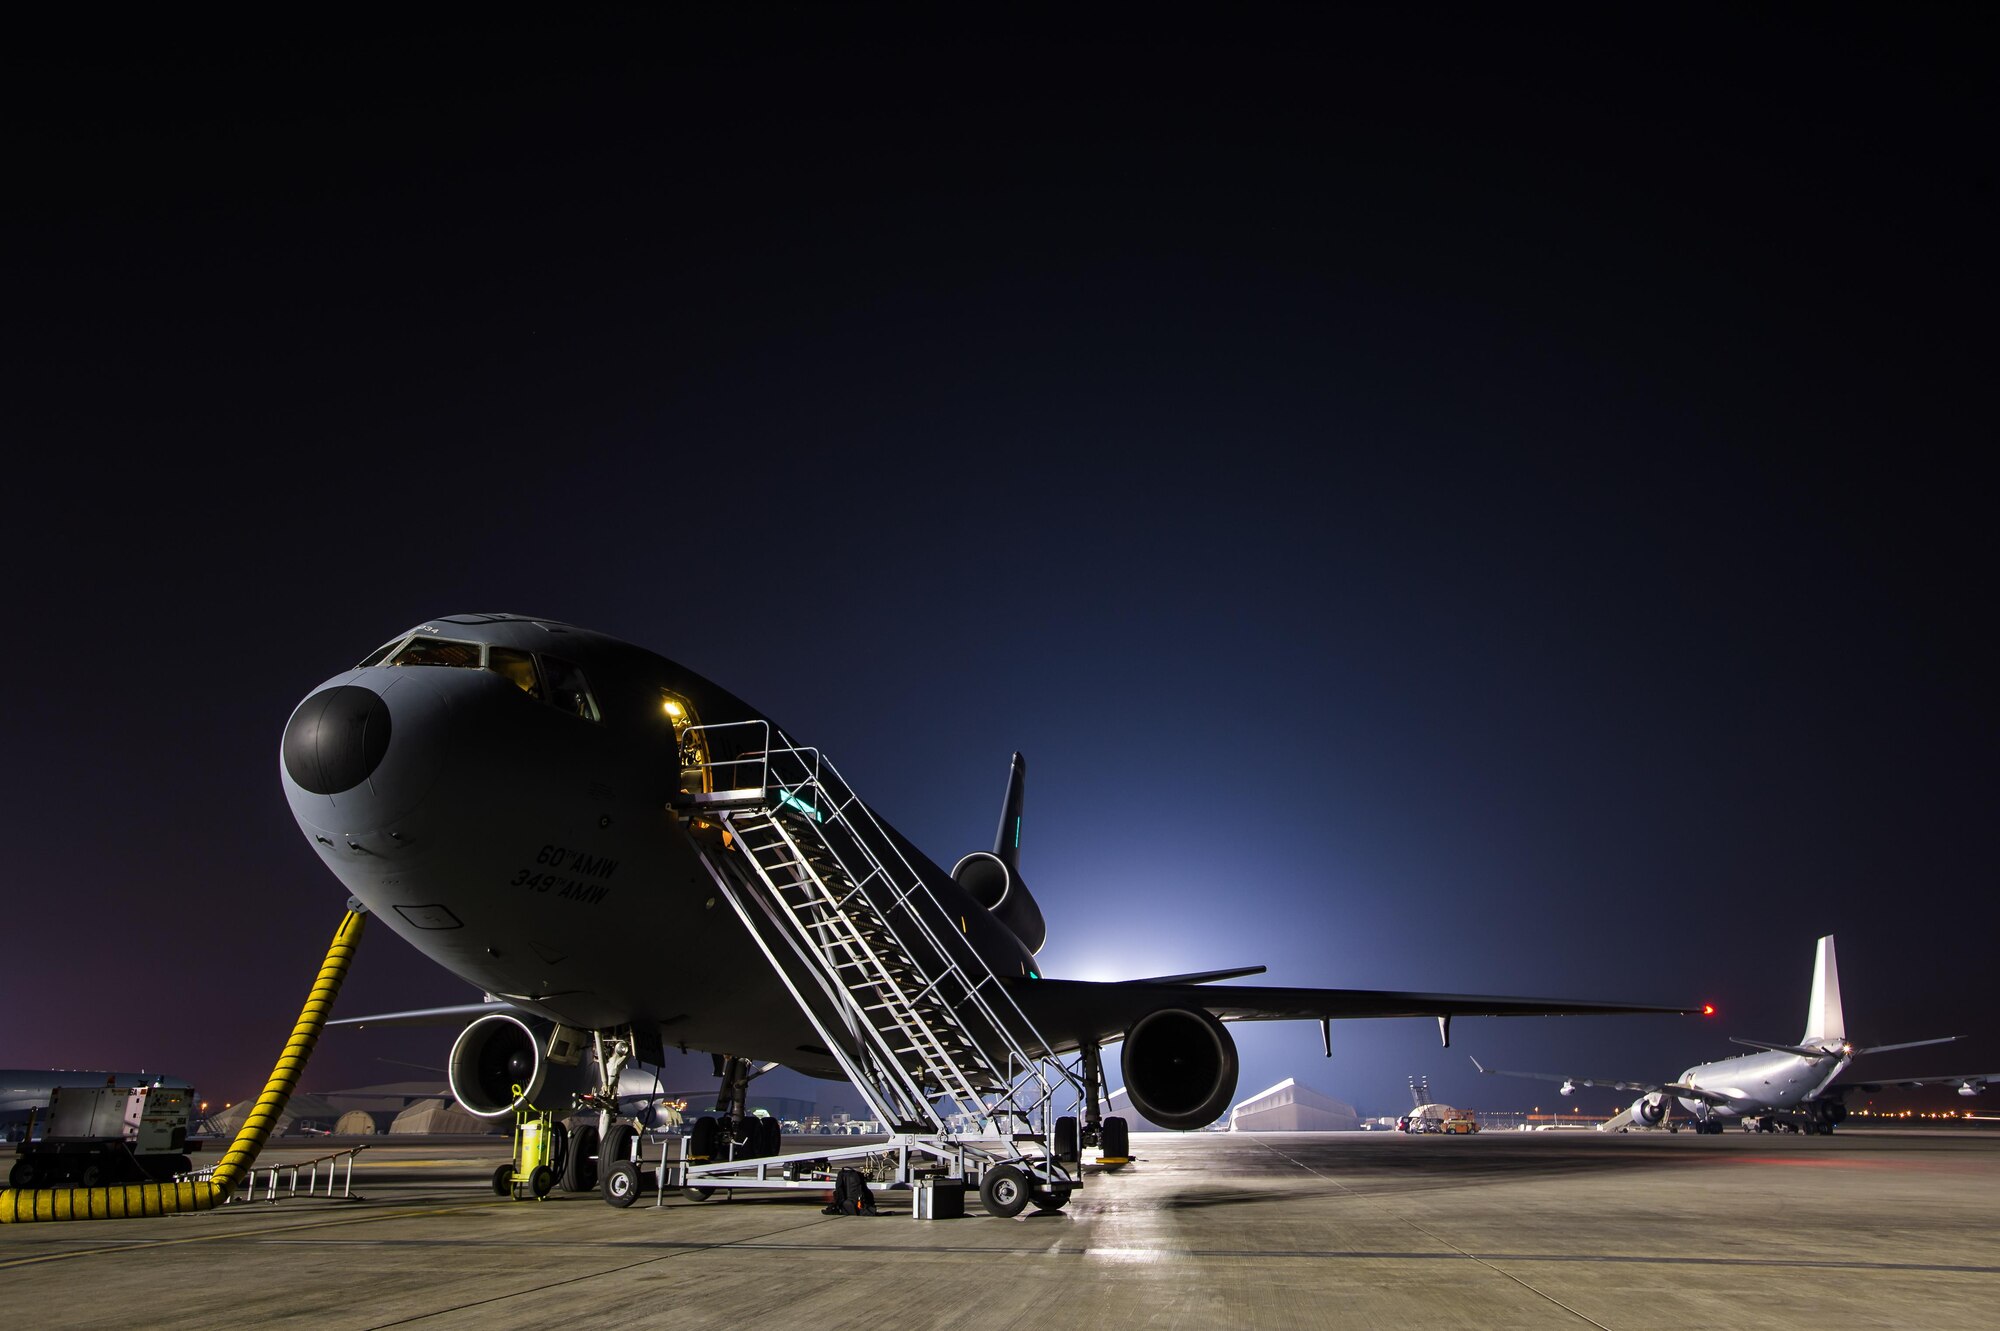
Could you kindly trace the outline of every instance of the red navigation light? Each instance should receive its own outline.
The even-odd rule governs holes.
[[[1701,1015],[1706,1017],[1715,1015],[1716,1009],[1712,1003],[1706,1003],[1702,1006]]]

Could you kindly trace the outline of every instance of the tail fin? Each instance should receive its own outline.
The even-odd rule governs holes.
[[[1011,873],[1018,874],[1021,825],[1024,794],[1025,758],[1017,751],[1013,754],[1001,821],[996,836],[994,855],[1002,861]]]
[[[1799,1044],[1808,1045],[1840,1044],[1846,1041],[1833,935],[1827,935],[1818,940],[1813,980],[1806,1029]]]

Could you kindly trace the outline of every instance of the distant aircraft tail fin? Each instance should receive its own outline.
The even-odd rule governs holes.
[[[1004,863],[1010,872],[1018,874],[1025,774],[1025,758],[1017,751],[1013,754],[1001,821],[996,836],[994,855]]]
[[[1846,1039],[1833,935],[1828,934],[1818,940],[1806,1028],[1799,1044],[1808,1046],[1844,1043]]]

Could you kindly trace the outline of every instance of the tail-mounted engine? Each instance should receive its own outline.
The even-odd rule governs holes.
[[[1206,1010],[1170,1008],[1156,1011],[1138,1021],[1125,1036],[1120,1062],[1126,1090],[1135,1111],[1163,1129],[1190,1130],[1205,1127],[1231,1106],[1238,1082],[1239,1064],[1235,1042],[1220,1021]]]
[[[1668,1098],[1662,1093],[1655,1092],[1641,1097],[1632,1104],[1630,1111],[1633,1122],[1646,1127],[1658,1127],[1664,1120],[1668,1111]]]
[[[975,852],[962,858],[951,872],[955,883],[1017,937],[1032,955],[1040,951],[1046,940],[1046,925],[1039,907],[1019,877],[1019,857],[1026,761],[1018,752],[1013,755],[1002,816],[992,852]]]
[[[1038,906],[1019,877],[1018,873],[997,855],[986,852],[974,852],[960,860],[952,872],[953,879],[973,900],[1013,933],[1032,954],[1039,952],[1046,940],[1046,924]]]

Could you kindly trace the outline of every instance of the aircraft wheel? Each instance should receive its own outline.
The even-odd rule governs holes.
[[[1056,1120],[1052,1137],[1052,1153],[1057,1159],[1067,1161],[1079,1158],[1079,1145],[1078,1122],[1075,1117],[1063,1116]]]
[[[597,1185],[599,1175],[598,1164],[599,1136],[595,1125],[579,1125],[569,1137],[569,1149],[562,1171],[562,1187],[569,1192],[588,1192]]]
[[[685,1199],[694,1202],[703,1202],[709,1199],[715,1192],[715,1188],[705,1187],[687,1186],[682,1188],[682,1194]]]
[[[549,1148],[546,1161],[556,1179],[560,1180],[567,1171],[570,1140],[570,1133],[566,1124],[561,1122],[552,1122],[549,1126]]]
[[[1071,1197],[1072,1189],[1070,1184],[1056,1184],[1049,1188],[1031,1188],[1030,1193],[1030,1200],[1038,1212],[1051,1213],[1058,1212],[1066,1206]]]
[[[605,1201],[612,1206],[621,1209],[628,1207],[636,1200],[642,1190],[642,1181],[637,1167],[629,1161],[620,1161],[610,1166],[604,1175],[601,1190]]]
[[[629,1124],[612,1124],[604,1134],[600,1142],[597,1154],[597,1173],[601,1179],[614,1163],[630,1160],[632,1153],[631,1147],[635,1132]]]
[[[1128,1123],[1124,1118],[1114,1116],[1103,1119],[1101,1130],[1101,1149],[1104,1156],[1125,1158],[1130,1156]]]
[[[493,1191],[500,1197],[511,1197],[513,1169],[512,1164],[499,1166],[492,1176],[491,1184]]]
[[[758,1118],[752,1136],[752,1144],[754,1152],[758,1157],[771,1157],[781,1154],[782,1138],[782,1131],[777,1120],[773,1118]]]
[[[1020,1170],[1011,1165],[1000,1165],[986,1171],[980,1186],[981,1200],[989,1214],[1003,1218],[1010,1218],[1019,1214],[1029,1203],[1030,1191],[1027,1182]]]
[[[692,1160],[713,1160],[717,1154],[718,1134],[716,1120],[708,1116],[703,1116],[695,1120],[687,1141],[687,1157]]]

